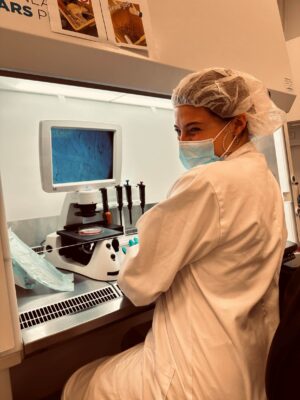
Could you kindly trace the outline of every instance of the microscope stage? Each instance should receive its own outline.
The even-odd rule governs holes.
[[[121,232],[117,230],[101,227],[101,229],[100,233],[94,235],[90,234],[85,235],[81,233],[79,233],[79,230],[62,230],[57,232],[57,234],[61,236],[63,238],[70,239],[75,242],[78,243],[82,243],[86,242],[97,241],[103,239],[116,237],[122,235],[122,232]]]

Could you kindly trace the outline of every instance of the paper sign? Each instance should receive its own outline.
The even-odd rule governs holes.
[[[53,0],[48,2],[48,9],[50,20],[50,24],[53,31],[73,36],[80,37],[91,40],[107,40],[107,35],[105,31],[104,23],[99,2],[94,0]]]
[[[50,20],[50,24],[53,31],[73,36],[81,37],[92,40],[108,41],[122,47],[128,47],[136,49],[148,50],[148,39],[150,35],[150,31],[149,14],[145,0],[136,0],[132,2],[121,0],[50,0],[48,3],[48,9]]]
[[[109,39],[118,45],[127,47],[138,48],[147,48],[147,42],[144,23],[145,15],[141,2],[138,0],[131,2],[120,0],[101,0],[102,8],[105,19]]]

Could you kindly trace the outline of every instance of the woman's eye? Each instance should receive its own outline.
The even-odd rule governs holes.
[[[194,134],[199,132],[200,130],[201,132],[201,129],[197,127],[193,127],[189,129],[188,132],[190,134]]]

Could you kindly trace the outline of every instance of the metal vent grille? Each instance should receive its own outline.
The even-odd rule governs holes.
[[[119,283],[115,283],[113,284],[119,296],[124,296],[124,294],[118,284]]]
[[[19,314],[19,320],[21,329],[27,328],[67,315],[76,313],[94,307],[98,305],[120,297],[119,293],[112,289],[109,285],[108,287],[104,288],[78,296],[70,298],[66,300],[39,308],[24,312]]]

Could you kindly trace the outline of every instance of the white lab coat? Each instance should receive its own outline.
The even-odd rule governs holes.
[[[278,185],[267,166],[264,156],[257,151],[252,143],[247,143],[222,161],[194,168],[186,173],[175,183],[166,200],[156,205],[141,218],[138,224],[140,247],[126,258],[119,277],[119,285],[127,296],[138,306],[156,301],[152,328],[143,343],[116,356],[92,363],[75,373],[66,386],[64,399],[98,400],[113,399],[136,400],[158,400],[162,399],[181,400],[265,400],[264,381],[265,365],[271,340],[278,323],[278,275],[286,240],[286,233],[282,199]]]

